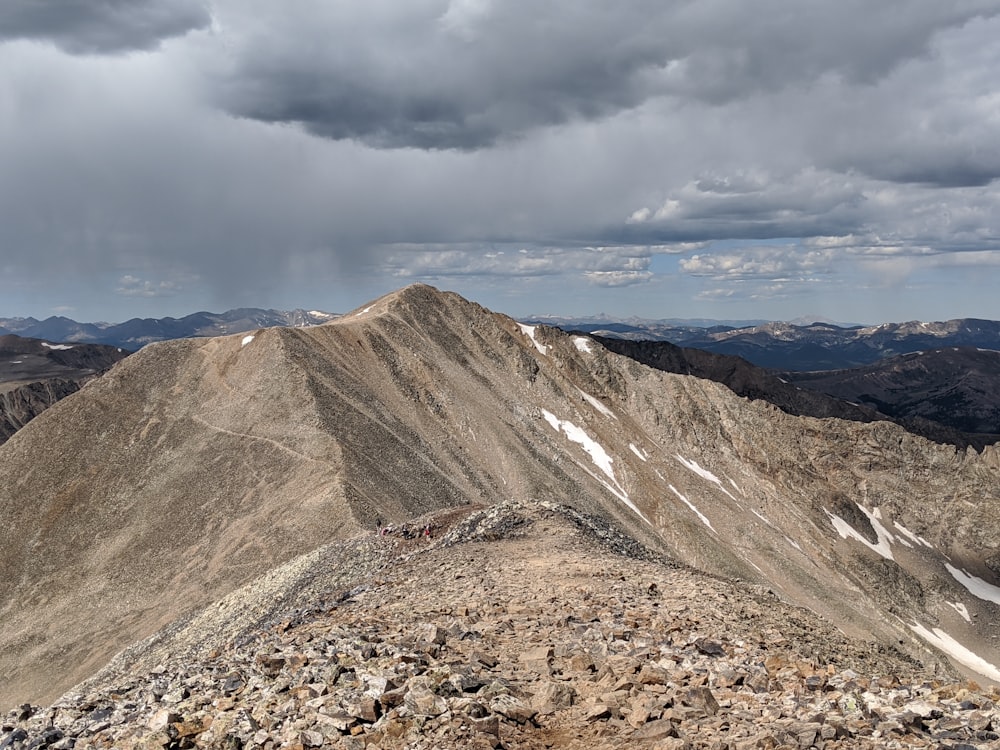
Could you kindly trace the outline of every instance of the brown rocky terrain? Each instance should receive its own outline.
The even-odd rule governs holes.
[[[750,401],[709,380],[658,371],[603,349],[591,339],[523,325],[453,295],[417,285],[383,298],[328,325],[150,345],[33,420],[0,448],[0,703],[48,702],[104,667],[117,652],[160,631],[164,639],[203,624],[209,633],[259,625],[252,613],[275,613],[290,600],[281,590],[286,563],[301,573],[293,590],[312,591],[308,560],[322,561],[329,544],[372,531],[377,519],[396,524],[434,512],[515,502],[564,504],[671,561],[709,573],[683,584],[702,595],[734,578],[775,592],[757,607],[775,612],[795,653],[811,659],[808,633],[841,631],[836,653],[892,654],[895,663],[926,671],[950,656],[954,668],[984,684],[1000,676],[996,623],[1000,564],[1000,461],[993,445],[977,452],[929,442],[894,425],[788,415],[763,401]],[[504,546],[516,578],[542,596],[562,583],[523,566],[528,549]],[[247,604],[216,620],[211,605],[248,587],[270,588],[272,604]],[[341,547],[326,565],[336,576],[373,557],[372,539]],[[430,566],[407,573],[426,595],[436,581]],[[830,679],[842,672],[828,650],[816,657]],[[731,656],[726,633],[705,632]],[[410,613],[428,604],[405,596]],[[186,654],[182,640],[169,653]]]
[[[323,548],[216,603],[188,622],[125,652],[108,668],[47,708],[23,705],[0,722],[0,745],[5,747],[422,748],[948,748],[997,746],[1000,693],[957,680],[942,664],[928,669],[896,650],[849,639],[808,611],[789,606],[764,587],[713,578],[665,559],[594,519],[553,503],[504,503],[489,508],[440,513],[417,520],[414,525],[432,524],[433,539],[372,534]]]

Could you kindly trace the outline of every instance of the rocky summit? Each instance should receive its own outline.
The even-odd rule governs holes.
[[[400,528],[332,545],[275,572],[270,587],[247,586],[216,605],[206,622],[191,622],[125,652],[109,668],[45,708],[22,704],[3,719],[0,747],[283,748],[962,748],[1000,745],[1000,693],[928,669],[897,651],[853,640],[759,585],[714,578],[666,560],[594,519],[557,504],[507,502],[488,508],[432,515],[414,521],[414,529],[430,528],[433,536],[404,535]],[[277,597],[288,607],[250,625],[242,613],[269,611]]]
[[[893,423],[796,416],[705,379],[657,370],[611,352],[589,337],[519,323],[454,295],[418,285],[395,292],[322,326],[267,329],[225,337],[151,344],[40,414],[0,448],[0,704],[12,707],[0,743],[13,746],[315,746],[456,747],[493,742],[505,746],[795,747],[978,746],[995,742],[992,685],[1000,684],[1000,453],[931,442]]]

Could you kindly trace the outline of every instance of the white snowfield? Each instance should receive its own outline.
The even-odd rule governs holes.
[[[918,623],[908,626],[913,630],[923,639],[965,666],[994,681],[1000,682],[1000,669],[965,647],[951,636],[939,628],[929,629]]]
[[[880,523],[882,516],[878,507],[871,513],[858,502],[857,507],[867,516],[877,534],[878,544],[872,544],[843,519],[824,508],[834,527],[842,538],[853,538],[887,559],[894,559],[890,544],[897,542],[912,549],[915,543],[933,550],[932,545],[925,539],[911,532],[898,522],[892,524],[903,536],[894,536]],[[1000,669],[966,647],[940,628],[928,628],[918,623],[909,626],[919,636],[961,664],[994,681],[1000,681]],[[1000,604],[1000,588],[946,562],[946,568],[953,578],[977,598]],[[967,623],[972,621],[967,606],[961,602],[947,602]]]
[[[738,503],[736,499],[723,485],[720,479],[710,471],[700,466],[696,461],[687,459],[679,454],[675,454],[678,461],[687,468],[707,480],[717,485],[722,492]]]
[[[41,342],[41,345],[52,350],[63,351],[73,349],[74,347],[73,345],[61,344],[53,344],[46,342]]]
[[[254,335],[251,334],[244,337],[241,342],[241,348],[246,346],[254,340]]]
[[[893,526],[904,535],[915,543],[931,548],[933,547],[927,540],[913,533],[897,521],[894,521]],[[899,540],[904,543],[903,540]]]
[[[372,309],[371,306],[368,306],[356,313],[355,314],[356,317],[367,313]]]
[[[860,542],[873,551],[887,559],[894,560],[891,544],[896,539],[881,523],[878,517],[866,509],[860,504],[856,503],[857,507],[866,515],[877,535],[878,544],[873,544],[852,527],[848,522],[824,508],[832,524],[842,538],[852,538]]]
[[[955,609],[958,614],[967,622],[971,622],[971,618],[968,611],[967,607],[963,603],[959,602],[947,602],[948,605]]]
[[[711,531],[717,533],[710,521],[705,515],[701,513],[697,507],[692,503],[679,491],[671,484],[668,484],[669,489],[675,493],[697,516]]]
[[[617,416],[603,403],[593,396],[578,388],[578,390],[583,398],[596,409],[606,416],[617,419]]]
[[[1000,588],[982,579],[972,575],[947,563],[944,565],[953,578],[957,581],[971,593],[978,598],[984,600],[1000,604]]]
[[[648,519],[631,500],[616,478],[612,467],[613,459],[601,445],[594,440],[582,429],[568,420],[562,420],[543,408],[542,412],[545,419],[556,432],[563,432],[569,440],[580,445],[590,456],[592,461],[611,482],[606,481],[588,471],[597,480],[624,503],[643,520],[650,524]]]
[[[568,420],[560,420],[549,411],[542,409],[546,421],[558,432],[563,431],[571,441],[580,444],[589,455],[596,466],[613,481],[617,484],[612,467],[613,459],[602,446],[588,436],[586,432]]]
[[[580,351],[586,353],[593,353],[590,345],[590,340],[584,337],[574,337],[573,342],[576,348]]]
[[[630,450],[639,458],[644,462],[648,461],[648,457],[646,453],[635,445],[631,443],[629,445]]]
[[[532,342],[538,351],[543,355],[547,354],[548,347],[539,343],[535,337],[535,331],[538,326],[531,326],[519,323],[516,325],[518,325],[521,330]]]

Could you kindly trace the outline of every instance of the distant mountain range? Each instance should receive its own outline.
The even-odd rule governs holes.
[[[800,325],[791,323],[771,322],[741,327],[728,326],[721,323],[708,327],[664,321],[618,321],[583,318],[544,319],[538,318],[522,322],[556,325],[564,330],[580,331],[609,338],[636,340],[663,341],[722,354],[737,355],[758,366],[783,371],[838,370],[868,365],[889,357],[949,347],[972,347],[1000,351],[1000,322],[970,318],[936,322],[911,322],[845,327],[823,322]]]
[[[337,314],[302,310],[282,311],[270,309],[240,308],[221,313],[199,312],[180,318],[135,318],[119,324],[99,323],[81,323],[65,317],[53,316],[41,321],[34,318],[0,318],[0,334],[13,333],[23,337],[41,339],[56,342],[99,343],[135,351],[150,343],[171,339],[225,335],[268,327],[281,326],[299,327],[326,323],[336,318]]]

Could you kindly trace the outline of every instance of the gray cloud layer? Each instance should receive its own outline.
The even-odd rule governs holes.
[[[220,306],[277,302],[308,289],[319,295],[347,276],[352,294],[418,279],[540,300],[601,295],[621,306],[659,304],[663,299],[782,300],[812,298],[821,286],[845,298],[872,283],[917,284],[939,273],[977,289],[1000,253],[1000,115],[995,82],[1000,65],[1000,0],[796,2],[792,0],[584,3],[561,0],[371,0],[365,3],[259,0],[92,2],[11,0],[0,10],[0,295],[37,295],[61,278],[66,290],[100,288],[133,304],[169,299],[180,305],[212,293]]]
[[[5,0],[0,5],[0,40],[19,38],[50,42],[69,53],[78,54],[101,54],[153,49],[165,39],[207,26],[211,19],[203,0]]]
[[[219,95],[232,113],[269,122],[298,123],[314,134],[335,139],[354,138],[377,147],[481,149],[545,126],[607,117],[660,96],[720,105],[766,92],[808,87],[825,78],[873,87],[908,60],[928,55],[934,33],[965,24],[980,13],[996,13],[996,2],[971,0],[949,3],[879,2],[800,3],[791,13],[787,1],[736,2],[717,0],[665,3],[655,0],[608,4],[525,0],[414,1],[395,13],[383,2],[331,6],[317,1],[295,3],[293,14],[271,3],[250,3],[230,10],[237,17],[253,13],[254,23],[238,20],[226,41],[231,64],[218,82]]]

